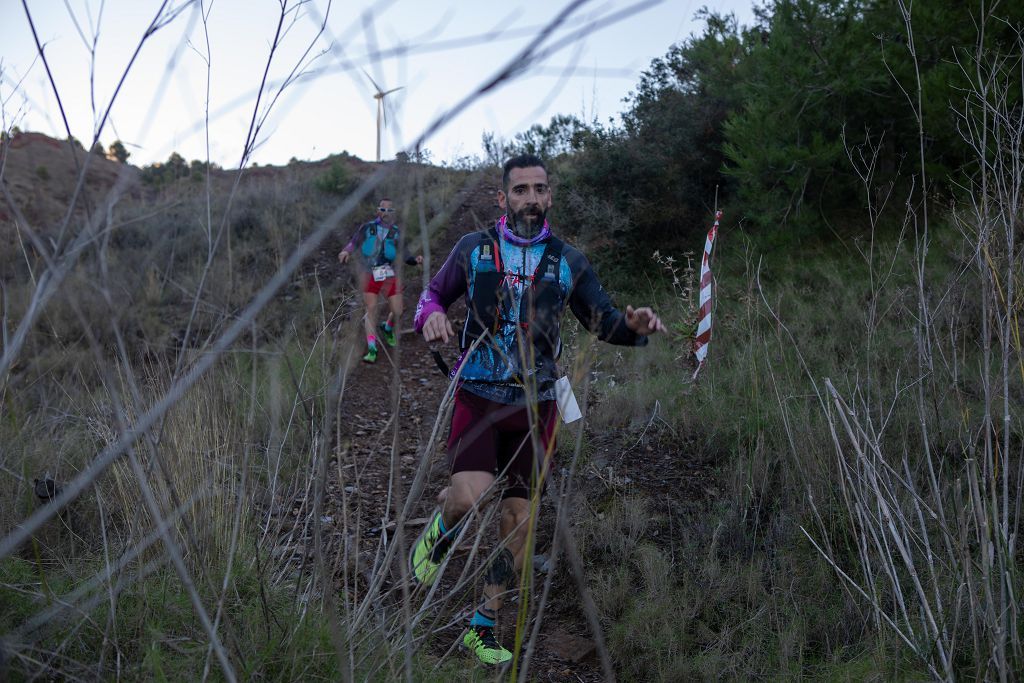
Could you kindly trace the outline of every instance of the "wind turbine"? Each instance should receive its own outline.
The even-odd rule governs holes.
[[[376,158],[377,162],[381,162],[381,140],[382,118],[385,126],[387,125],[386,108],[384,102],[384,98],[388,95],[404,88],[403,86],[384,91],[364,69],[364,73],[373,85],[376,90],[374,97],[377,101],[377,110],[376,131],[377,135],[376,144]]]

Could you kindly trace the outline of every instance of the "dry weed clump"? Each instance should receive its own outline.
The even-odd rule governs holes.
[[[188,559],[193,571],[200,572],[225,565],[230,557],[232,537],[239,535],[246,536],[253,521],[252,456],[255,435],[245,429],[246,417],[242,411],[248,401],[240,401],[239,388],[232,383],[229,375],[225,373],[197,384],[171,411],[164,422],[159,437],[138,450],[139,459],[145,469],[153,474],[155,495],[164,516],[168,516],[187,501],[192,501],[176,527],[190,549]],[[131,469],[126,463],[119,463],[111,470],[118,494],[111,509],[120,509],[133,528],[133,538],[140,538],[159,521],[138,512],[144,508]],[[165,388],[163,380],[154,378],[148,390],[155,394]]]
[[[689,359],[692,355],[692,343],[696,332],[697,321],[696,316],[699,300],[695,295],[695,285],[697,273],[693,265],[694,252],[688,250],[682,254],[685,266],[670,254],[662,254],[658,249],[650,256],[661,268],[669,278],[672,294],[672,308],[678,317],[673,323],[673,331],[683,336],[691,345],[690,351],[684,350],[681,360]]]
[[[950,681],[965,673],[980,679],[1009,680],[1024,663],[1018,599],[1022,587],[1016,538],[1022,497],[1021,414],[1017,397],[1024,385],[1024,367],[1019,334],[1021,247],[1016,235],[1021,206],[1024,123],[1005,94],[1019,88],[1020,35],[1009,55],[992,49],[980,33],[975,51],[962,53],[960,66],[972,85],[959,95],[960,130],[977,163],[963,181],[967,194],[952,217],[962,237],[961,253],[973,254],[968,266],[936,293],[932,287],[934,217],[929,215],[925,128],[921,128],[916,178],[921,194],[908,197],[904,219],[914,281],[912,316],[906,322],[913,335],[913,353],[901,364],[907,387],[885,388],[886,379],[869,371],[850,386],[825,379],[818,396],[832,436],[835,468],[832,480],[842,499],[830,510],[815,506],[816,521],[804,532],[845,585],[865,603],[876,628],[890,632],[933,678]],[[900,2],[908,48],[916,68],[914,24],[909,5]],[[908,91],[908,106],[920,119],[922,86],[919,75]],[[869,361],[884,351],[870,326],[864,343]],[[869,197],[873,191],[872,162],[857,168]],[[872,160],[880,143],[868,139],[855,158]],[[848,532],[838,536],[829,517],[838,511]],[[869,311],[885,300],[882,289],[873,291]],[[885,262],[880,259],[877,281],[884,282]],[[910,419],[890,419],[899,408]],[[981,15],[979,26],[997,19]]]

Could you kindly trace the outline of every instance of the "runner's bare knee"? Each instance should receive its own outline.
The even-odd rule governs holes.
[[[445,502],[445,519],[453,521],[460,520],[474,508],[487,493],[494,480],[494,476],[485,472],[458,472],[452,475],[451,482]]]

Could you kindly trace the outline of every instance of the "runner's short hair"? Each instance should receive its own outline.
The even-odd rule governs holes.
[[[519,168],[541,167],[547,173],[546,165],[540,157],[534,154],[522,154],[509,159],[504,163],[502,185],[503,191],[507,192],[509,188],[509,176],[512,169]]]

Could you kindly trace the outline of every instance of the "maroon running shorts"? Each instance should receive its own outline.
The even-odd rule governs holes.
[[[539,431],[539,450],[534,448],[534,439],[530,437],[530,405],[508,405],[490,401],[460,388],[456,391],[447,451],[451,472],[472,471],[488,472],[507,477],[501,498],[529,498],[534,470],[543,464],[547,447],[554,439],[557,410],[555,401],[542,401],[537,404],[537,416],[533,421]]]

